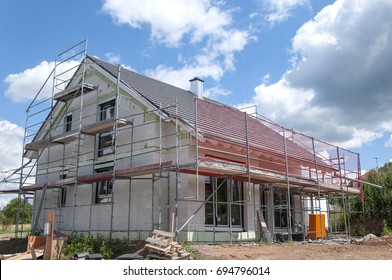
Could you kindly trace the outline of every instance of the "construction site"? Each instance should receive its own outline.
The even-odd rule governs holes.
[[[50,223],[53,237],[83,233],[139,240],[154,238],[151,233],[169,233],[170,239],[200,245],[206,244],[267,243],[290,241],[326,240],[350,237],[350,212],[348,200],[352,196],[362,196],[361,166],[359,154],[286,128],[270,120],[254,107],[240,109],[211,100],[203,96],[203,81],[196,77],[190,80],[190,92],[139,74],[118,65],[109,63],[87,54],[87,39],[57,55],[54,69],[27,109],[21,168],[14,170],[6,180],[7,186],[15,186],[0,193],[16,193],[19,198],[32,202],[32,216],[31,235],[45,232],[45,226]],[[17,222],[15,228],[15,238],[23,231]],[[71,61],[78,61],[72,67],[64,68]],[[45,93],[51,87],[51,96]]]

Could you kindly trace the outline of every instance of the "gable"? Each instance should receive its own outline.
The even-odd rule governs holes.
[[[178,102],[178,115],[187,122],[193,124],[195,117],[195,96],[193,93],[140,74],[121,67],[121,80],[122,84],[137,93],[156,108],[165,108],[164,112],[169,115],[176,115],[176,109],[174,105]],[[98,65],[108,73],[117,79],[117,66],[113,64],[100,60],[94,57],[87,57]]]

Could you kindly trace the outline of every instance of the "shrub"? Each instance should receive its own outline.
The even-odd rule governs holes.
[[[126,239],[112,238],[106,237],[102,235],[98,235],[94,236],[90,234],[81,234],[77,235],[75,234],[70,237],[68,241],[63,250],[63,254],[65,258],[69,258],[77,253],[85,252],[94,253],[98,253],[102,255],[104,259],[112,259],[122,254],[126,253],[129,248],[129,241]]]
[[[383,223],[383,225],[381,234],[382,236],[391,234],[392,232],[391,228],[389,228],[386,220],[384,218]]]

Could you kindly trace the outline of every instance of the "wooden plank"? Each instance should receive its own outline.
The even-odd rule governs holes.
[[[146,244],[145,247],[151,248],[151,249],[165,253],[167,253],[169,250],[168,246],[167,248],[164,248],[152,245],[153,244]]]
[[[99,182],[109,180],[113,178],[113,171],[105,171],[107,172],[93,173],[88,175],[82,176],[81,176],[78,178],[79,182],[84,183],[88,183]]]
[[[268,242],[272,243],[273,242],[271,234],[265,222],[264,217],[260,210],[258,210],[257,213],[258,218],[260,222],[261,229],[264,234],[265,238],[266,237]]]
[[[44,140],[40,140],[34,141],[25,145],[26,150],[35,151],[37,151],[43,148],[47,145],[49,141],[46,139],[42,139]]]
[[[125,119],[119,119],[115,120],[114,118],[110,118],[93,124],[87,125],[82,128],[82,132],[86,134],[95,135],[103,132],[112,130],[114,126],[114,123],[116,120],[117,124],[117,128],[120,128],[125,126],[129,124],[131,122],[129,122]]]
[[[175,233],[174,232],[170,232],[159,230],[154,230],[152,233],[154,234],[161,235],[166,237],[173,238],[175,237]]]
[[[167,241],[162,240],[153,238],[151,238],[150,237],[146,239],[146,242],[156,245],[160,246],[165,248],[169,246],[169,242]]]
[[[22,252],[24,253],[19,253],[15,254],[12,256],[11,257],[4,255],[2,256],[7,260],[32,260],[32,256],[30,252]],[[43,250],[34,250],[37,258],[41,257],[44,253]]]
[[[33,260],[37,260],[37,257],[34,249],[34,245],[33,243],[29,243],[29,249]]]
[[[46,237],[46,241],[44,255],[44,260],[50,260],[52,256],[52,246],[54,234],[55,218],[55,214],[54,210],[50,210],[47,215],[47,220],[50,225],[50,231],[48,235]]]
[[[82,87],[83,89],[83,94],[91,92],[96,89],[95,88],[93,85],[87,84],[80,84],[73,86],[59,92],[54,95],[53,99],[56,100],[65,102],[74,98],[81,95],[82,93]]]
[[[116,172],[116,176],[120,177],[121,178],[128,178],[138,176],[155,173],[159,172],[159,171],[162,167],[166,167],[172,165],[173,165],[174,161],[166,161],[161,163],[161,165],[159,165],[159,163],[152,164],[140,166],[132,167],[119,170]]]
[[[19,253],[14,256],[10,258],[7,259],[9,260],[30,260],[32,259],[31,254],[30,252],[25,252],[23,253]]]

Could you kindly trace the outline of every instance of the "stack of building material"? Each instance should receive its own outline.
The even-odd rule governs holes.
[[[175,236],[174,232],[168,232],[160,230],[153,230],[151,237],[146,238],[146,243],[145,247],[148,249],[149,253],[147,256],[148,259],[175,260],[184,260],[191,259],[190,254],[185,251],[177,242],[173,241]]]
[[[142,260],[144,259],[143,256],[140,255],[136,253],[131,253],[133,254],[124,254],[117,257],[116,260]]]

